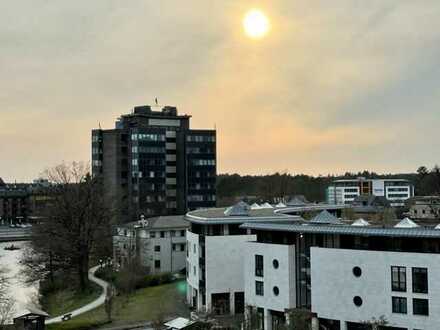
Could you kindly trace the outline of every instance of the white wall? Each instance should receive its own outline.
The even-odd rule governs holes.
[[[296,306],[295,262],[295,245],[290,245],[272,244],[252,242],[247,242],[245,249],[245,261],[244,265],[245,271],[245,303],[249,305],[282,312],[286,309],[293,308]],[[255,255],[263,255],[263,277],[255,276]],[[264,296],[257,296],[255,290],[255,281],[264,281]],[[279,287],[279,294],[277,297],[273,292],[273,286]],[[278,260],[279,265],[278,269],[274,269],[273,262],[274,259]]]
[[[210,309],[211,305],[211,293],[230,293],[232,299],[234,292],[244,292],[244,266],[245,242],[256,239],[256,235],[233,235],[231,236],[206,236],[205,240],[206,266],[206,296],[207,308]],[[233,307],[232,300],[231,301],[231,309]]]
[[[392,326],[403,327],[413,329],[438,329],[440,322],[440,285],[437,280],[440,276],[440,255],[434,254],[371,251],[318,248],[313,247],[311,251],[311,264],[312,312],[317,313],[318,317],[345,321],[358,322],[362,320],[369,320],[373,317],[385,316]],[[412,294],[412,272],[411,267],[423,267],[428,268],[428,280],[429,294]],[[391,266],[407,266],[407,292],[391,292]],[[429,299],[429,316],[412,315],[412,297]],[[407,314],[398,314],[392,313],[392,296],[398,296],[407,297]],[[356,307],[353,302],[353,296],[360,296],[363,301],[362,306]],[[352,270],[356,265],[362,269],[362,275],[358,278],[354,276]]]

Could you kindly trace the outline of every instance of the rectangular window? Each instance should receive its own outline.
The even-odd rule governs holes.
[[[160,237],[163,238],[165,237],[165,231],[161,231],[160,233]]]
[[[263,296],[264,296],[264,283],[261,281],[257,281],[255,282],[256,288],[256,295]]]
[[[180,236],[183,237],[185,236],[185,230],[181,230],[180,232]]]
[[[176,231],[175,230],[171,230],[170,232],[170,236],[173,237],[177,236],[176,235]]]
[[[156,252],[160,252],[160,245],[156,245],[154,248],[155,253]]]
[[[160,269],[161,265],[160,260],[155,260],[154,263],[154,265],[156,269]]]
[[[422,299],[414,298],[413,301],[413,314],[416,315],[423,315],[428,316],[429,314],[429,303],[427,299]]]
[[[180,251],[185,251],[185,244],[180,244]]]
[[[152,231],[150,233],[150,238],[155,238],[156,236],[156,232]]]
[[[391,273],[392,291],[402,292],[406,292],[406,267],[396,266],[391,266]]]
[[[428,293],[428,273],[427,268],[412,268],[412,276],[413,292],[416,293]]]
[[[392,297],[392,312],[394,313],[398,313],[407,314],[407,299],[404,297]]]
[[[263,277],[264,268],[263,263],[263,256],[261,255],[255,255],[255,276]]]
[[[172,244],[172,250],[175,251],[178,249],[176,248],[177,246],[177,244]]]

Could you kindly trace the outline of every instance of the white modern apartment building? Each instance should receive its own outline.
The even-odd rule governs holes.
[[[189,226],[188,222],[184,220],[184,216],[160,216],[118,226],[113,237],[113,248],[114,260],[118,265],[123,266],[134,257],[143,266],[149,269],[150,273],[176,272],[184,270],[186,266],[186,231]]]
[[[287,316],[292,309],[299,308],[308,310],[312,317],[312,329],[346,329],[351,330],[372,329],[363,323],[383,316],[389,323],[379,329],[410,330],[431,330],[440,329],[440,285],[437,280],[440,276],[440,229],[420,227],[407,218],[394,227],[387,228],[375,227],[362,220],[351,223],[342,222],[325,212],[310,221],[298,221],[289,224],[277,223],[246,223],[240,227],[251,231],[257,238],[246,243],[244,259],[245,305],[257,310],[261,318],[261,329],[267,330],[276,329],[287,320]]]
[[[385,197],[390,202],[391,206],[403,206],[406,200],[414,196],[414,187],[408,180],[402,179],[368,179],[360,177],[356,179],[350,179],[336,180],[327,188],[326,192],[327,202],[330,204],[351,204],[357,196],[364,195],[372,195]]]
[[[245,222],[254,223],[263,222],[267,223],[276,222],[290,223],[300,217],[276,213],[276,208],[266,208],[252,209],[245,203],[241,202],[232,207],[198,210],[187,213],[185,218],[191,223],[187,233],[187,302],[196,310],[202,313],[227,314],[243,313],[245,309],[245,293],[244,270],[246,247],[247,242],[255,240],[256,236],[252,234],[250,230],[239,228]]]

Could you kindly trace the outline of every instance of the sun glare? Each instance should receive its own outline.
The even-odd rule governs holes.
[[[270,27],[269,25],[269,21],[265,14],[261,11],[257,9],[253,9],[248,11],[245,16],[243,20],[243,25],[245,33],[250,37],[255,39],[264,37],[268,32]]]

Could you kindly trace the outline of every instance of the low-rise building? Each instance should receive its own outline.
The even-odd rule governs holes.
[[[414,219],[421,220],[440,220],[440,196],[418,196],[412,198],[408,201],[409,209],[409,216]]]
[[[184,216],[160,216],[118,226],[115,234],[113,238],[113,246],[114,260],[119,266],[123,267],[130,261],[134,260],[147,269],[152,273],[177,272],[184,270],[186,265],[186,231],[189,226],[188,222],[184,220]]]
[[[406,200],[414,196],[414,187],[407,179],[368,179],[361,177],[354,179],[348,179],[336,180],[327,188],[326,192],[327,202],[330,204],[351,204],[359,195],[372,195],[385,197],[390,202],[391,206],[404,206]]]
[[[326,214],[313,221],[290,224],[278,223],[246,223],[240,227],[255,234],[256,239],[246,243],[244,259],[245,303],[251,309],[256,309],[261,317],[261,329],[269,330],[277,328],[286,322],[290,311],[299,308],[308,310],[312,316],[312,329],[346,329],[350,330],[367,329],[364,323],[382,318],[387,320],[386,329],[437,329],[440,322],[440,317],[437,311],[440,305],[440,286],[435,281],[440,275],[440,231],[434,227],[422,227],[406,218],[393,227],[385,228],[371,225],[364,220],[351,223],[343,222]]]

